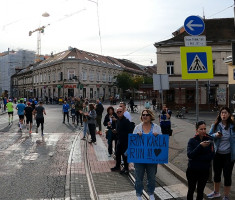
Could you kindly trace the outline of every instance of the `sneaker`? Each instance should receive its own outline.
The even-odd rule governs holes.
[[[217,192],[213,191],[213,192],[207,195],[207,198],[211,199],[220,197],[221,196],[219,192]]]
[[[86,140],[86,138],[84,137],[80,140]]]
[[[98,143],[94,142],[92,143],[96,145]]]
[[[224,196],[222,200],[229,200],[229,197],[228,196]]]
[[[41,136],[44,136],[44,133],[42,131]]]
[[[109,154],[108,157],[111,157],[112,155],[113,154]]]
[[[111,168],[111,171],[120,171],[120,168],[115,166],[116,167]]]
[[[36,127],[36,133],[38,133],[38,127]]]

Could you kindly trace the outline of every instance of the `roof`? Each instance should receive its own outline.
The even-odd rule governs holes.
[[[216,43],[217,44],[230,44],[232,40],[235,40],[234,18],[218,18],[214,19],[204,19],[205,27],[205,31],[201,34],[206,36],[207,43],[210,44]],[[173,38],[163,41],[158,42],[154,44],[155,47],[162,46],[178,46],[184,44],[184,37],[190,35],[183,29],[185,28],[182,28],[177,30],[177,31],[172,34],[176,35]]]
[[[135,73],[136,75],[136,73],[141,74],[145,73],[144,72],[140,65],[129,60],[123,59],[115,59],[117,60],[121,63],[122,63],[124,67],[124,71],[125,70],[129,72]]]

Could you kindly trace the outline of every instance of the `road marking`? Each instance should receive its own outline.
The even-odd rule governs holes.
[[[172,199],[173,197],[175,198],[184,197],[188,194],[187,193],[188,188],[183,184],[177,184],[173,185],[160,187],[156,187],[155,190],[155,194],[162,200]]]

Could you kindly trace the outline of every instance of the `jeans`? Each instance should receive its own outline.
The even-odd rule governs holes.
[[[203,200],[203,192],[207,182],[209,175],[209,169],[195,170],[187,168],[186,174],[188,182],[188,187],[187,200],[193,200],[193,197],[195,189],[197,188],[197,195],[196,200]]]
[[[99,129],[99,131],[102,131],[101,121],[102,117],[102,115],[97,115],[96,119],[97,125]]]
[[[136,196],[142,196],[144,186],[143,185],[143,181],[145,170],[147,174],[147,191],[149,195],[153,195],[154,194],[155,186],[156,179],[155,179],[157,171],[157,164],[151,164],[139,163],[135,163],[134,165],[135,169],[135,173],[136,183],[135,181]]]
[[[83,121],[83,129],[84,137],[85,137],[88,130],[88,123]]]

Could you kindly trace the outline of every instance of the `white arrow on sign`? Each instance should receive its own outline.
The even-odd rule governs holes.
[[[194,20],[190,20],[186,26],[192,31],[194,31],[193,27],[203,27],[203,25],[201,24],[192,24]]]

